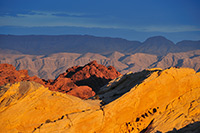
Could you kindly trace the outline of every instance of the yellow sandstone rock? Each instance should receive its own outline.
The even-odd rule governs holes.
[[[105,106],[104,110],[105,112],[105,121],[102,127],[113,127],[111,128],[105,128],[100,132],[115,132],[119,131],[126,132],[140,132],[149,126],[152,130],[152,132],[160,131],[163,132],[173,130],[173,128],[179,129],[187,125],[185,123],[189,124],[200,120],[200,85],[200,77],[197,73],[196,75],[194,70],[186,68],[176,69],[177,68],[173,68],[162,71],[153,72],[150,77],[149,77],[137,86],[133,88],[127,93],[118,99]],[[196,104],[193,107],[192,104]]]
[[[185,131],[185,126],[190,124],[193,126],[187,127],[187,130],[200,131],[200,74],[189,68],[171,68],[166,70],[156,69],[151,69],[136,73],[129,73],[114,80],[100,90],[98,96],[104,101],[102,101],[105,105],[99,107],[99,100],[82,100],[78,98],[57,92],[52,92],[40,85],[33,82],[22,82],[11,85],[4,86],[0,92],[0,132],[44,132],[83,133],[87,132],[92,133],[106,133],[131,132],[136,133],[153,132],[165,132],[175,130]]]
[[[8,85],[1,88],[0,95],[0,132],[4,133],[11,132],[31,132],[43,125],[45,123],[49,123],[58,121],[67,117],[68,114],[78,113],[79,112],[99,109],[99,101],[84,101],[76,97],[57,92],[51,91],[39,84],[34,82],[19,82],[12,85]],[[69,118],[67,123],[70,123]],[[69,126],[65,124],[66,128]]]

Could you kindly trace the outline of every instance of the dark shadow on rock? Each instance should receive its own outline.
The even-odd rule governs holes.
[[[192,59],[196,57],[199,57],[200,55],[195,55],[188,58]]]
[[[196,122],[195,122],[191,124],[189,124],[182,128],[178,130],[174,128],[172,131],[166,132],[169,133],[200,133],[200,121]]]
[[[123,56],[118,59],[118,61],[122,61],[129,56],[131,56],[129,54],[124,56]]]
[[[134,64],[136,63],[130,63],[132,64],[128,65],[128,67],[123,70],[128,70],[136,65]]]
[[[157,131],[154,133],[161,133],[163,132]]]
[[[140,133],[149,133],[152,128],[152,126],[154,119],[153,119],[146,128],[141,131]]]
[[[99,94],[100,99],[103,101],[104,105],[109,103],[120,97],[131,90],[132,88],[141,83],[153,73],[153,72],[158,71],[160,74],[161,72],[161,70],[143,70],[142,72],[132,73],[127,75],[123,75],[119,81],[111,85],[107,88],[105,89],[103,86],[97,93],[98,96]]]
[[[161,60],[162,62],[163,56],[157,56],[157,61],[150,65],[149,68],[153,68],[157,67],[157,65]]]
[[[183,66],[183,59],[179,59],[176,65],[174,66],[179,67]]]
[[[102,87],[110,81],[112,79],[108,79],[96,77],[96,75],[91,75],[89,78],[78,81],[75,82],[76,85],[81,86],[88,86],[92,88],[95,93],[97,93],[101,87]]]
[[[65,71],[68,72],[67,75],[64,77],[70,78],[76,73],[84,68],[82,67],[78,67],[73,71],[71,71],[68,69]],[[70,71],[68,71],[68,70],[69,70]]]

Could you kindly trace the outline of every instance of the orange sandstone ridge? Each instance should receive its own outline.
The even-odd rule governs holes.
[[[87,132],[92,133],[102,133],[122,132],[143,133],[168,132],[168,131],[185,133],[190,132],[194,132],[198,133],[200,129],[200,73],[196,73],[193,69],[185,68],[171,68],[166,70],[156,69],[145,70],[137,73],[128,73],[113,80],[103,87],[98,90],[98,97],[103,100],[82,100],[76,97],[68,95],[58,92],[52,91],[37,83],[31,81],[19,82],[11,85],[9,84],[1,87],[0,96],[0,132],[64,132],[75,133],[73,132],[83,133]],[[104,101],[104,105],[99,103]]]
[[[114,67],[110,66],[111,67],[106,67],[97,63],[96,61],[93,61],[88,64],[82,67],[80,66],[75,66],[71,68],[67,69],[66,73],[61,74],[54,80],[47,80],[41,79],[36,76],[30,77],[27,70],[21,70],[17,71],[14,66],[7,64],[0,64],[0,85],[3,85],[7,83],[13,83],[21,81],[34,81],[43,85],[46,87],[49,87],[50,90],[62,92],[71,95],[76,96],[83,99],[86,99],[95,95],[94,91],[98,91],[98,89],[107,83],[111,80],[121,75]]]

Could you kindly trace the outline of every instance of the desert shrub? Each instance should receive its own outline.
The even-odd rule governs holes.
[[[44,122],[46,123],[50,123],[51,121],[52,120],[48,119]]]

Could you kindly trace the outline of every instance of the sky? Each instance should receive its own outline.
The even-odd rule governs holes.
[[[200,40],[200,0],[0,0],[0,34],[29,35],[66,35],[70,34],[102,36],[103,37],[116,37],[133,40],[143,41],[149,37],[161,35],[175,42],[183,40]]]

